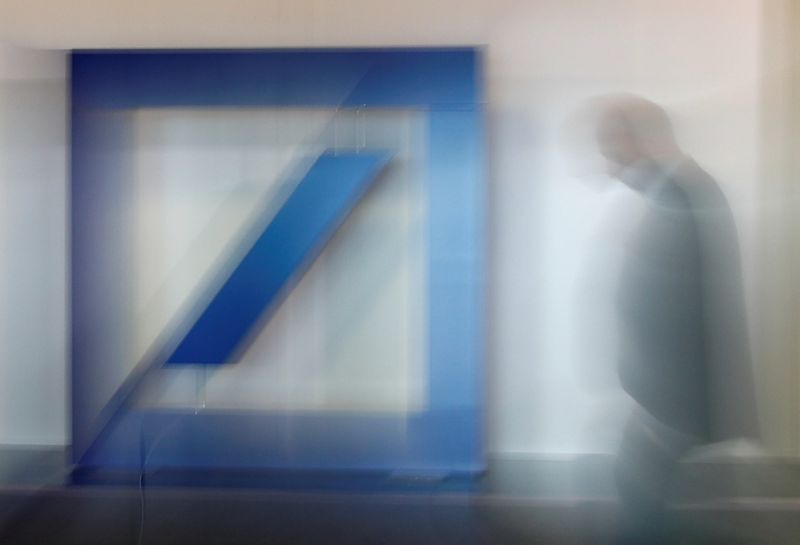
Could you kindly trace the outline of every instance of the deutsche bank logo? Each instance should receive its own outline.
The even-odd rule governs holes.
[[[149,463],[166,467],[308,467],[476,471],[482,468],[485,242],[484,155],[480,52],[473,48],[429,49],[177,52],[85,52],[72,56],[72,306],[73,460],[77,465],[138,467],[137,447],[143,436],[164,438]],[[129,255],[126,220],[125,150],[131,147],[131,112],[144,108],[255,108],[402,109],[416,112],[424,120],[423,163],[418,173],[427,209],[424,228],[425,250],[427,404],[409,414],[303,412],[295,414],[209,409],[187,416],[136,402],[140,387],[166,365],[190,364],[217,365],[235,361],[258,323],[268,319],[299,275],[307,269],[392,161],[394,149],[366,149],[320,154],[266,226],[255,234],[227,275],[194,308],[179,328],[163,332],[161,347],[139,362],[118,361],[124,339],[126,293],[118,279],[126,273],[119,256]]]

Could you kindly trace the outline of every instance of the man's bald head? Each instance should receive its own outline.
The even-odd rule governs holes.
[[[599,150],[604,157],[609,161],[612,171],[619,171],[644,161],[659,163],[668,162],[681,154],[680,149],[675,139],[673,128],[669,118],[664,109],[649,100],[633,95],[607,95],[593,100],[592,107],[597,118],[595,134]]]

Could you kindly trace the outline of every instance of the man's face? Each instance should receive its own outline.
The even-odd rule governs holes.
[[[606,118],[599,124],[596,136],[599,151],[607,161],[609,174],[616,177],[627,168],[633,165],[643,158],[636,141],[627,126],[621,120]]]

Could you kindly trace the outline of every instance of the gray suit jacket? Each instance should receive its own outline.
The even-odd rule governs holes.
[[[753,376],[747,330],[739,253],[735,225],[727,201],[715,181],[692,160],[686,160],[647,196],[648,209],[629,245],[618,298],[622,345],[618,371],[623,387],[641,407],[664,424],[706,442],[745,436],[755,437],[758,430]]]

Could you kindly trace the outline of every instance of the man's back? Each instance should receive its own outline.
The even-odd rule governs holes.
[[[692,160],[686,160],[643,196],[647,201],[647,210],[631,240],[620,286],[618,305],[622,339],[619,373],[622,385],[638,404],[662,423],[703,442],[738,435],[752,435],[755,431],[755,411],[737,239],[730,209],[716,182]],[[738,403],[753,403],[745,410],[737,409],[738,415],[725,414],[731,396],[724,390],[737,391]],[[735,416],[741,421],[736,423],[729,422]]]

